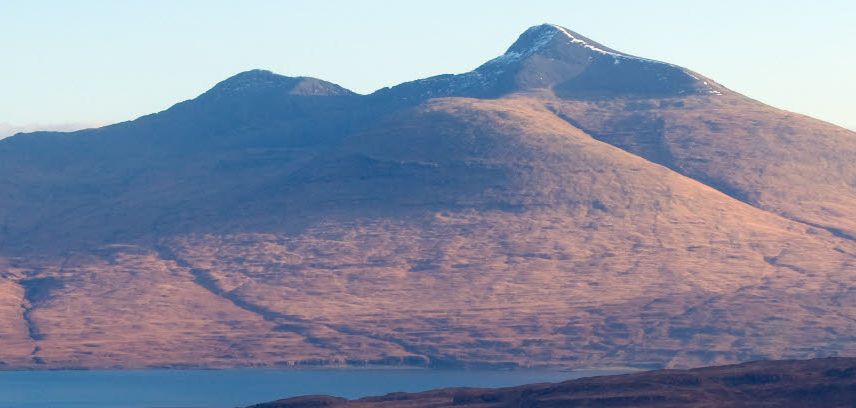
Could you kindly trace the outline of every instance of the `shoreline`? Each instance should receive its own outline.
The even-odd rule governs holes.
[[[236,366],[224,367],[182,366],[166,367],[162,366],[144,367],[64,367],[42,368],[0,368],[0,376],[4,373],[38,373],[61,372],[141,372],[145,371],[158,372],[218,372],[241,371],[269,372],[332,371],[405,371],[460,372],[544,372],[567,373],[597,372],[612,373],[619,372],[630,373],[648,371],[653,370],[648,368],[623,366],[611,367],[576,368],[567,368],[551,366],[537,367],[500,367],[478,366],[445,366],[441,367],[376,365],[372,366],[343,365],[345,366]]]

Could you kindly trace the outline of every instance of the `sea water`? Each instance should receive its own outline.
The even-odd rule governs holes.
[[[316,369],[294,370],[242,369],[214,370],[146,370],[38,371],[0,371],[0,408],[228,408],[242,406],[294,396],[312,394],[334,395],[351,398],[402,391],[418,391],[448,387],[499,387],[544,382],[555,382],[582,377],[616,373],[620,370],[551,371],[547,370],[450,370],[428,369]]]

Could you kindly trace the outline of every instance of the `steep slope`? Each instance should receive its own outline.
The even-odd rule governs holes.
[[[791,219],[828,230],[837,235],[856,240],[856,222],[851,214],[856,205],[856,133],[818,120],[772,108],[738,95],[729,94],[725,96],[683,98],[679,100],[641,99],[584,100],[573,98],[549,103],[557,113],[597,138],[713,186],[740,200]]]
[[[386,92],[408,100],[447,95],[493,97],[516,92],[546,90],[559,99],[548,103],[551,108],[573,124],[597,138],[708,184],[757,207],[828,230],[840,236],[852,239],[856,236],[856,222],[849,214],[856,205],[856,133],[818,120],[772,108],[738,94],[697,73],[670,64],[632,56],[608,48],[562,27],[546,24],[528,29],[505,54],[466,74],[441,76],[400,85]]]
[[[301,364],[548,365],[575,367],[601,365],[688,366],[762,358],[812,357],[854,353],[856,289],[851,283],[856,257],[856,242],[850,241],[845,210],[853,203],[846,189],[852,165],[851,150],[826,151],[849,143],[852,133],[796,115],[784,116],[686,69],[617,52],[560,27],[542,24],[525,32],[506,54],[466,74],[425,79],[362,96],[323,81],[251,70],[226,80],[199,97],[137,120],[90,131],[19,135],[0,142],[0,257],[4,269],[0,289],[10,293],[0,315],[13,329],[0,332],[14,346],[0,350],[0,360],[10,366],[57,367],[287,365]]]

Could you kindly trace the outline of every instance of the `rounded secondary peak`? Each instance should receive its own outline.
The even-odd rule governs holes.
[[[307,77],[291,77],[278,74],[268,70],[254,69],[236,74],[222,81],[209,91],[219,94],[233,94],[245,92],[271,90],[282,91],[291,95],[322,96],[347,95],[353,93],[338,85],[315,78]]]
[[[255,69],[236,74],[220,82],[213,87],[211,91],[219,93],[234,93],[249,89],[255,89],[272,88],[284,86],[291,86],[298,80],[296,78],[280,75],[267,70]]]
[[[295,79],[296,78],[277,74],[269,70],[257,69],[252,69],[254,70],[243,71],[228,78],[220,83],[241,83],[256,82],[279,81],[286,81]]]
[[[226,80],[235,80],[253,78],[290,78],[283,75],[277,74],[269,70],[261,69],[251,69],[253,70],[244,71],[234,75]]]

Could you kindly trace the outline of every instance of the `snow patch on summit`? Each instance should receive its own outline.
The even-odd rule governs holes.
[[[484,63],[472,71],[459,74],[446,74],[413,81],[394,87],[400,89],[409,89],[418,94],[416,98],[471,94],[490,94],[508,71],[517,69],[516,64],[542,51],[549,46],[572,47],[588,51],[581,54],[575,53],[568,58],[578,58],[580,64],[594,64],[605,62],[611,62],[618,72],[625,67],[621,63],[627,63],[627,70],[639,70],[655,76],[653,80],[664,82],[672,78],[660,72],[666,67],[666,71],[677,70],[688,78],[698,82],[699,78],[680,66],[656,60],[633,56],[610,49],[558,25],[552,24],[542,24],[528,28],[505,53]],[[702,89],[695,89],[692,91],[718,95],[722,94],[710,84],[704,84]],[[544,53],[545,58],[565,58],[563,54]],[[415,97],[408,96],[403,99],[410,99]],[[537,75],[541,73],[534,72],[530,74]],[[600,65],[595,66],[602,69]]]
[[[601,48],[582,39],[566,28],[553,24],[544,24],[527,29],[521,36],[521,38],[528,35],[533,35],[537,32],[537,37],[532,40],[525,50],[520,50],[509,49],[506,53],[487,62],[482,66],[494,66],[507,64],[518,61],[535,53],[548,44],[558,35],[560,34],[567,38],[571,44],[583,47],[598,54],[612,57],[615,64],[619,64],[621,60],[632,60],[673,66],[672,64],[645,58],[637,57]]]
[[[675,65],[660,61],[628,55],[611,51],[605,50],[576,37],[573,33],[561,26],[550,24],[550,26],[562,33],[570,39],[571,43],[578,44],[588,49],[601,54],[611,56],[614,58],[614,63],[619,64],[621,59],[629,59],[646,62],[673,66]]]
[[[525,51],[513,51],[510,49],[505,53],[483,64],[485,66],[510,63],[522,59],[531,55],[549,43],[555,36],[556,32],[552,30],[543,30],[543,26],[536,26],[528,29],[522,36],[524,36],[531,32],[538,30],[542,30],[540,34]]]
[[[621,56],[621,55],[601,49],[575,37],[573,34],[566,29],[560,26],[551,24],[550,26],[561,32],[565,35],[570,39],[572,43],[580,44],[586,48],[599,53],[607,55]]]

